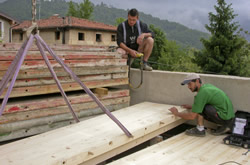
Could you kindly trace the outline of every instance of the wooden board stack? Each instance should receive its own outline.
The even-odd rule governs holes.
[[[8,140],[36,134],[74,123],[71,113],[63,99],[58,88],[45,63],[36,45],[32,45],[22,65],[13,89],[11,93],[9,101],[0,119],[0,141]],[[82,81],[88,87],[92,89],[104,87],[111,87],[128,84],[128,75],[126,61],[118,53],[109,51],[107,47],[101,47],[73,45],[49,45],[54,51],[73,71]],[[80,118],[84,119],[87,117],[102,113],[102,112],[88,95],[87,96],[79,84],[74,81],[52,57],[46,52],[64,90],[67,94],[72,104],[74,110]],[[129,106],[129,90],[116,90],[109,89],[107,94],[101,95],[97,95],[101,101],[111,111]],[[15,57],[22,44],[0,44],[0,79],[2,78],[11,63]],[[0,97],[1,102],[7,90],[6,88],[4,92]]]

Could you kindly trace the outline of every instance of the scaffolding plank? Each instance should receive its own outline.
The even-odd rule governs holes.
[[[71,69],[77,76],[86,75],[107,74],[126,73],[127,73],[128,67],[126,66],[99,66],[87,67],[81,66],[79,67],[71,67]],[[39,78],[50,77],[52,77],[50,71],[49,72],[48,68],[39,68],[27,69],[21,68],[19,73],[17,79]],[[68,73],[64,71],[65,70],[61,67],[55,67],[54,70],[56,72],[57,76],[68,76]],[[3,71],[0,70],[0,77],[1,79],[6,72],[6,71],[7,70]]]
[[[67,66],[72,67],[84,67],[103,66],[125,66],[127,60],[125,59],[90,59],[86,60],[64,60],[64,62]],[[37,68],[41,69],[44,68],[48,68],[44,60],[31,60],[29,61],[25,60],[22,65],[21,68],[22,69],[33,69]],[[0,70],[7,70],[7,69],[10,65],[13,62],[11,61],[0,61]],[[52,67],[61,67],[61,66],[57,61],[53,60],[50,61]]]
[[[82,52],[78,51],[74,50],[76,51],[55,51],[55,54],[62,59],[72,60],[73,59],[108,59],[121,58],[121,55],[116,52]],[[3,61],[12,61],[15,57],[17,53],[17,51],[12,51],[8,50],[10,51],[0,51],[0,60]],[[28,51],[27,56],[26,54],[25,60],[43,60],[43,58],[40,52],[41,51]],[[45,52],[48,57],[48,59],[55,59],[47,52]]]
[[[6,114],[2,115],[0,118],[0,124],[14,122],[16,121],[29,120],[36,118],[46,117],[49,116],[55,116],[61,114],[68,113],[70,112],[68,106],[64,105],[66,106],[52,107],[53,108],[40,109],[29,111],[24,111],[16,113]],[[72,104],[72,107],[73,109],[76,113],[81,111],[82,110],[86,110],[94,108],[96,108],[99,106],[94,102],[93,101],[91,102],[76,104]],[[130,98],[131,97],[122,97],[120,98],[115,98],[102,100],[103,105],[107,106],[108,105],[121,104],[125,102],[129,102]],[[91,114],[91,112],[89,112],[89,117]]]
[[[95,164],[103,161],[117,154],[144,142],[155,136],[164,132],[173,127],[184,122],[185,121],[175,116],[167,110],[174,105],[159,104],[148,102],[144,102],[139,104],[113,112],[113,115],[117,117],[126,128],[132,133],[133,137],[131,138],[127,137],[117,125],[106,115],[102,115],[65,127],[11,143],[0,146],[0,163],[7,165],[29,165],[33,164],[40,165],[38,164],[45,165],[66,164],[70,165],[85,164]],[[184,111],[184,110],[177,106],[180,111]]]
[[[29,111],[46,109],[56,107],[65,106],[67,105],[64,99],[61,95],[57,96],[49,96],[36,98],[25,100],[16,101],[16,99],[14,100],[9,102],[6,106],[3,112],[3,115],[8,114],[25,111]],[[69,100],[72,105],[76,104],[80,104],[89,102],[93,102],[93,100],[89,95],[82,92],[81,93],[68,95]],[[129,95],[129,90],[125,89],[121,89],[123,90],[110,90],[108,94],[106,95],[101,96],[97,95],[97,97],[101,100],[112,99],[124,97],[128,97]],[[1,116],[0,119],[1,121]],[[0,127],[1,129],[1,124]]]
[[[56,84],[48,84],[50,85],[45,85],[31,86],[21,87],[13,88],[13,89],[9,97],[11,98],[16,97],[27,96],[38,95],[55,93],[59,93],[59,90]],[[107,87],[114,86],[124,85],[128,84],[128,78],[121,78],[117,79],[104,80],[96,81],[89,81],[83,83],[89,88]],[[74,82],[71,82],[67,83],[62,83],[61,85],[65,92],[70,91],[72,91],[83,90],[81,86],[78,83]],[[3,98],[7,90],[6,88],[5,91],[4,90],[3,95],[0,96],[0,98]]]

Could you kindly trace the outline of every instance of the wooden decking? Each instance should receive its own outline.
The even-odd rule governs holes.
[[[224,164],[229,165],[245,165],[250,164],[250,153],[246,154],[247,150],[240,147],[225,145],[223,142],[223,138],[226,136],[214,136],[210,134],[207,134],[206,137],[198,137],[188,136],[184,133],[178,135],[157,144],[118,160],[111,163],[108,165],[220,165]]]
[[[146,102],[118,110],[113,112],[113,114],[132,134],[134,138],[128,138],[116,124],[105,114],[68,126],[28,138],[11,143],[0,146],[0,160],[1,164],[8,165],[74,165],[82,164],[93,165],[106,160],[120,153],[146,141],[184,122],[185,121],[172,115],[168,109],[173,105],[160,104],[148,102]],[[180,111],[184,111],[184,110],[177,106]]]

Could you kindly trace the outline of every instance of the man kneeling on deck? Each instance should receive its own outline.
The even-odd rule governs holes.
[[[235,116],[232,103],[226,94],[220,89],[210,84],[206,84],[202,85],[202,82],[199,75],[194,73],[192,73],[187,75],[187,76],[181,84],[182,85],[188,84],[188,88],[193,92],[197,92],[197,94],[194,98],[194,102],[192,106],[190,105],[182,105],[184,108],[193,110],[188,113],[181,112],[183,113],[178,112],[177,108],[173,107],[169,109],[174,115],[182,118],[188,120],[192,120],[197,119],[197,126],[193,128],[185,131],[187,135],[198,136],[205,136],[204,119],[217,124],[217,129],[210,132],[214,135],[220,135],[224,134],[229,131],[231,131]]]

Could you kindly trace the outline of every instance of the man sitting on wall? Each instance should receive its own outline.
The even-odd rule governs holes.
[[[206,84],[202,85],[202,82],[198,74],[193,73],[188,75],[181,84],[182,85],[187,84],[189,89],[193,92],[197,92],[197,94],[194,98],[194,102],[192,106],[190,105],[183,105],[184,108],[193,110],[188,113],[181,112],[183,113],[178,112],[177,108],[173,107],[169,109],[174,115],[182,118],[188,120],[192,120],[197,119],[198,125],[192,129],[186,130],[186,135],[199,136],[205,136],[204,119],[217,124],[218,125],[217,129],[211,132],[214,135],[221,135],[231,130],[232,129],[233,121],[235,116],[232,103],[228,96],[220,89],[210,84]]]
[[[154,33],[148,29],[148,28],[147,24],[143,23],[144,22],[139,21],[139,14],[137,10],[135,9],[130,9],[128,13],[128,19],[124,22],[120,24],[119,25],[117,29],[117,43],[119,47],[117,51],[122,54],[130,55],[132,58],[136,58],[136,56],[139,52],[144,54],[143,61],[143,69],[148,71],[152,71],[152,67],[147,62],[151,54],[153,47],[154,41],[153,36],[154,38]]]

